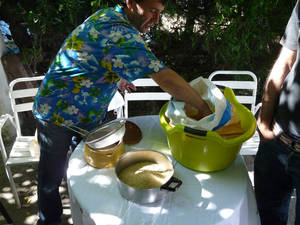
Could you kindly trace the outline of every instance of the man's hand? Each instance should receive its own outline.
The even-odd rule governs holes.
[[[118,84],[118,87],[120,91],[124,94],[126,90],[129,94],[130,93],[133,91],[131,90],[136,91],[136,87],[133,84],[122,78],[121,78]]]
[[[258,131],[261,139],[265,141],[270,140],[274,137],[275,137],[275,133],[274,133],[273,129],[272,129],[261,121],[262,120],[258,119],[257,124]]]

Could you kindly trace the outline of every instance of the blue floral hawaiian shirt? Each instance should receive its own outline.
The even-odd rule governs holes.
[[[131,25],[125,13],[119,5],[114,8],[109,8],[103,9],[95,13],[87,19],[72,32],[67,38],[56,56],[43,81],[36,96],[33,111],[35,117],[65,127],[79,127],[87,130],[91,130],[104,120],[107,110],[108,105],[117,90],[117,83],[122,77],[130,82],[138,78],[144,77],[160,71],[166,68],[150,51],[137,30]]]

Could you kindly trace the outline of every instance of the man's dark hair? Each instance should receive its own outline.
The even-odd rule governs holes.
[[[126,7],[126,0],[120,0],[120,5],[124,7]],[[167,0],[160,0],[164,6],[166,4]],[[137,3],[145,1],[143,0],[135,0]]]

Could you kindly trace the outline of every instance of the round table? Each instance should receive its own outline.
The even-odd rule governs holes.
[[[90,166],[84,161],[84,143],[81,142],[70,157],[67,173],[67,179],[71,204],[72,216],[74,225],[143,225],[197,225],[201,224],[206,225],[259,225],[260,223],[253,191],[244,162],[240,154],[232,165],[226,169],[217,172],[205,173],[189,170],[172,158],[171,152],[168,147],[166,134],[160,126],[158,116],[141,116],[127,119],[137,124],[141,128],[143,136],[142,140],[138,144],[131,146],[125,146],[126,151],[141,149],[151,149],[159,151],[165,154],[171,159],[174,166],[175,176],[183,181],[182,185],[175,193],[168,193],[167,197],[160,202],[146,205],[141,205],[128,201],[121,196],[118,189],[114,167],[102,169],[97,169]]]

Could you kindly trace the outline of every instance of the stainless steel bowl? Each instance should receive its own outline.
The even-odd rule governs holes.
[[[178,179],[173,176],[174,172],[173,166],[170,160],[163,154],[159,152],[152,150],[137,150],[135,151],[127,152],[120,157],[117,162],[115,166],[115,171],[117,178],[118,186],[121,196],[130,201],[141,204],[146,204],[153,203],[159,201],[165,197],[168,192],[175,192],[179,188],[182,183],[182,181]],[[128,185],[121,181],[119,177],[120,172],[129,166],[139,162],[143,162],[144,161],[148,161],[163,165],[166,170],[172,170],[171,176],[167,178],[165,183],[161,186],[156,188],[146,189],[138,189],[134,187]]]
[[[104,148],[118,142],[123,139],[123,137],[125,133],[125,124],[126,120],[115,120],[105,124],[93,131],[86,137],[85,142],[88,146],[94,149],[99,149]]]

